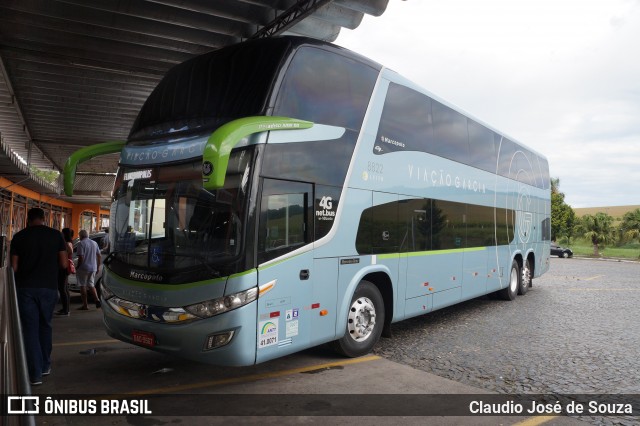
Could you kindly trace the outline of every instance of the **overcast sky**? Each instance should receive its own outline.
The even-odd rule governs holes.
[[[389,0],[389,5],[382,17],[367,16],[355,31],[343,29],[336,43],[379,62],[504,133],[547,156],[552,177],[560,178],[560,190],[566,194],[566,202],[574,208],[640,204],[640,0]]]

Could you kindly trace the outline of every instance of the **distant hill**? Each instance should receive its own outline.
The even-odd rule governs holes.
[[[621,220],[625,213],[632,211],[636,209],[640,208],[640,205],[631,205],[627,206],[613,206],[599,207],[577,208],[573,209],[577,216],[580,217],[589,214],[593,215],[600,212],[608,214],[617,220]]]

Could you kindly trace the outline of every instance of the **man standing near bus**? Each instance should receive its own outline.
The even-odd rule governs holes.
[[[45,214],[41,208],[32,208],[27,213],[28,226],[13,236],[10,249],[11,263],[15,276],[19,312],[31,385],[42,385],[42,376],[47,376],[51,371],[52,333],[51,322],[58,296],[58,270],[67,268],[68,262],[64,239],[60,232],[45,225]]]
[[[88,299],[87,292],[90,291],[95,301],[96,308],[102,307],[95,288],[95,276],[101,265],[101,259],[100,248],[96,242],[88,238],[88,234],[86,230],[81,230],[79,233],[80,240],[77,246],[78,264],[76,271],[77,281],[80,287],[83,306],[78,309],[83,310],[88,310]]]

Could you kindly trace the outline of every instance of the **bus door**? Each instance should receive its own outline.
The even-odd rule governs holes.
[[[311,320],[313,312],[317,315],[320,309],[315,307],[314,291],[313,284],[316,273],[312,250],[303,251],[313,242],[313,184],[264,178],[262,184],[262,196],[260,202],[260,212],[258,234],[258,284],[261,290],[258,301],[257,340],[257,349],[256,362],[261,362],[309,347],[314,325]]]
[[[431,200],[422,198],[404,196],[399,202],[399,220],[401,233],[400,237],[399,282],[399,296],[404,304],[404,317],[409,317],[429,312],[432,306],[432,288],[429,282],[428,254],[431,249]]]

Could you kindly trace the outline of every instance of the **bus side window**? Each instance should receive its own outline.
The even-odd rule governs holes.
[[[304,230],[305,226],[304,220],[305,194],[280,194],[266,196],[267,207],[266,216],[266,230],[265,251],[271,251],[302,244],[305,242]]]
[[[261,202],[259,237],[259,247],[258,254],[260,263],[273,259],[298,248],[312,241],[311,210],[309,205],[312,199],[312,185],[298,182],[281,181],[269,179],[265,179],[263,185],[263,194]]]
[[[466,225],[465,221],[466,213],[466,204],[441,200],[434,200],[432,209],[432,242],[433,250],[460,249],[467,247],[466,238]]]

